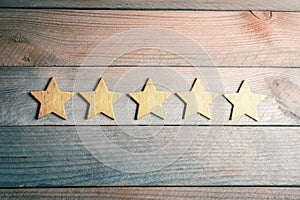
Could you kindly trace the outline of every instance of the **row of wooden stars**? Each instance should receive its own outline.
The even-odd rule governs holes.
[[[61,91],[57,85],[57,84],[53,76],[44,91],[35,91],[30,93],[40,104],[38,116],[38,119],[52,113],[64,119],[67,119],[64,105],[75,93]],[[173,93],[164,91],[158,91],[149,77],[142,91],[135,92],[127,94],[138,104],[137,119],[139,119],[151,113],[163,119],[164,117],[162,107],[162,103]],[[257,121],[259,120],[256,106],[262,102],[267,97],[264,95],[252,93],[249,86],[246,81],[243,81],[240,88],[237,93],[224,94],[224,96],[233,106],[233,110],[231,115],[231,119],[238,118],[245,114],[253,119]],[[99,83],[94,91],[86,92],[81,92],[80,95],[90,104],[87,119],[101,113],[113,119],[115,118],[113,110],[113,103],[120,98],[124,94],[109,91],[103,79],[100,79]],[[198,113],[211,120],[211,115],[209,106],[215,96],[211,93],[204,90],[198,78],[196,78],[190,91],[180,92],[175,94],[186,104],[184,118],[188,118],[196,113]]]

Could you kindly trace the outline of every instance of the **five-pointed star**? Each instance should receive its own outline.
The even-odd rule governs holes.
[[[64,105],[74,94],[71,92],[64,92],[59,89],[55,81],[54,77],[52,77],[45,91],[41,91],[31,92],[30,93],[40,104],[38,119],[39,119],[51,113],[55,114],[63,119],[66,119],[66,115],[64,107]]]
[[[87,92],[83,92],[79,94],[90,104],[87,118],[90,118],[96,115],[101,113],[111,118],[112,119],[114,119],[113,104],[119,98],[124,94],[113,92],[108,91],[108,89],[103,79],[100,79],[100,80],[95,90],[96,91]]]
[[[129,93],[129,96],[133,98],[139,105],[138,108],[137,119],[139,119],[148,114],[151,113],[163,119],[165,117],[164,116],[161,103],[162,104],[172,93],[171,92],[157,91],[155,87],[150,78],[149,78],[143,90],[139,92],[131,93]]]
[[[202,115],[209,119],[211,119],[210,108],[209,110],[209,105],[212,101],[213,97],[213,94],[204,90],[198,78],[195,81],[191,91],[186,92],[182,92],[176,93],[180,98],[181,100],[185,102],[186,106],[184,115],[184,119],[189,117],[197,112]]]
[[[226,94],[224,95],[227,100],[231,102],[232,105],[233,103],[233,109],[231,117],[231,119],[234,119],[240,117],[245,114],[250,117],[257,121],[259,120],[257,113],[256,106],[262,102],[266,97],[265,95],[256,94],[252,93],[246,81],[243,81],[238,93]]]

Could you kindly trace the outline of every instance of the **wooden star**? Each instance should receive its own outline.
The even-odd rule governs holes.
[[[131,93],[129,93],[129,96],[133,98],[138,104],[138,110],[137,117],[135,118],[139,119],[148,114],[151,113],[163,119],[165,117],[164,116],[161,103],[162,104],[172,93],[171,92],[157,91],[155,87],[150,78],[149,78],[143,90],[139,92]]]
[[[204,90],[198,78],[196,78],[192,88],[191,91],[186,92],[182,92],[176,93],[179,97],[186,105],[184,116],[184,119],[187,118],[196,113],[198,113],[209,119],[211,119],[210,108],[209,110],[209,105],[212,101],[213,97],[213,94]]]
[[[51,113],[52,113],[66,120],[66,115],[64,107],[64,105],[74,94],[71,92],[64,92],[59,89],[55,81],[54,77],[53,76],[50,80],[49,84],[47,86],[45,91],[41,91],[31,92],[30,93],[40,104],[38,118],[39,119]]]
[[[109,118],[114,119],[113,104],[119,98],[124,94],[113,92],[108,91],[108,89],[103,79],[100,79],[100,80],[95,90],[96,91],[87,92],[83,92],[79,94],[89,103],[89,109],[87,118],[90,118],[96,115],[101,113],[109,117]]]
[[[233,110],[231,116],[231,120],[234,119],[238,118],[245,114],[246,115],[257,121],[259,120],[257,113],[256,106],[262,102],[266,97],[265,95],[256,94],[252,93],[246,81],[243,81],[240,88],[237,93],[227,94],[224,95],[227,100],[233,105]]]

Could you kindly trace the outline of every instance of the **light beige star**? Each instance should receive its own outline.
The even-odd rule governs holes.
[[[62,92],[58,87],[55,81],[54,77],[52,77],[45,91],[41,91],[31,92],[30,93],[40,104],[38,116],[38,120],[39,119],[51,113],[55,114],[63,119],[66,119],[66,115],[64,107],[64,105],[74,94],[71,92]]]
[[[103,79],[100,79],[100,80],[95,90],[96,91],[87,92],[83,92],[79,94],[89,103],[88,119],[96,115],[101,113],[111,118],[112,119],[114,119],[113,104],[119,98],[124,94],[113,92],[108,91],[108,89]]]
[[[213,97],[213,94],[204,90],[198,78],[196,78],[192,88],[191,91],[186,92],[182,92],[176,93],[180,98],[181,100],[185,102],[186,106],[184,115],[184,119],[189,117],[196,113],[198,113],[211,120],[211,116],[210,112],[209,105],[212,101]]]
[[[247,82],[243,81],[241,86],[238,92],[236,93],[228,94],[224,94],[225,98],[233,104],[233,110],[231,116],[231,120],[238,118],[245,114],[246,115],[250,117],[256,121],[260,120],[259,119],[257,112],[256,106],[262,102],[266,97],[265,95],[256,94],[252,93]]]
[[[157,91],[155,87],[150,78],[149,78],[143,90],[139,92],[131,93],[129,93],[129,96],[133,98],[139,105],[138,108],[137,119],[139,119],[148,114],[151,113],[163,119],[165,117],[164,116],[161,103],[162,104],[172,93],[171,92]]]

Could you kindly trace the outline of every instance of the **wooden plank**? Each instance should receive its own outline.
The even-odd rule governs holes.
[[[300,188],[268,187],[107,187],[101,188],[69,188],[21,189],[0,189],[0,195],[1,199],[37,199],[41,198],[45,199],[72,198],[88,199],[92,198],[111,199],[151,199],[155,200],[162,199],[201,199],[205,200],[218,199],[253,199],[262,200],[266,199],[273,200],[287,199],[291,200],[295,200],[299,199]]]
[[[40,66],[99,65],[141,65],[186,66],[192,62],[202,66],[250,66],[295,67],[300,66],[299,54],[300,40],[299,36],[300,28],[300,12],[240,12],[178,11],[144,11],[122,10],[55,10],[41,9],[37,10],[27,9],[0,9],[0,43],[1,49],[0,66]],[[266,5],[276,5],[274,2]],[[285,6],[290,3],[282,2]]]
[[[126,0],[125,2],[121,0],[113,0],[115,1],[103,0],[99,1],[95,0],[66,0],[62,1],[56,0],[29,0],[25,1],[13,0],[2,0],[0,3],[0,7],[5,8],[9,7],[12,8],[75,8],[112,9],[165,9],[188,10],[266,10],[289,11],[300,11],[300,7],[297,0],[282,1],[278,0],[253,0],[249,1],[231,0],[188,0],[184,1],[174,0],[170,0],[166,1],[162,0]]]
[[[0,127],[0,187],[87,186],[99,186],[162,185],[207,185],[211,186],[226,185],[300,185],[300,166],[299,159],[300,131],[299,127],[223,127],[219,129],[215,127],[163,127],[158,134],[156,127],[150,127],[156,134],[149,137],[143,137],[131,134],[128,129],[126,133],[122,127],[101,126],[82,127],[85,131],[84,135],[74,126],[67,127],[63,126],[29,127]],[[99,139],[99,135],[105,136],[113,145],[105,144]],[[191,130],[195,134],[188,146],[185,140],[190,136]],[[172,148],[172,153],[165,155],[165,148]],[[174,143],[178,136],[183,140],[176,145]],[[98,149],[98,154],[94,154],[94,149]],[[134,131],[136,127],[127,127]]]
[[[114,125],[188,125],[294,125],[299,125],[300,113],[299,103],[300,99],[300,72],[299,68],[249,68],[231,68],[203,67],[197,68],[189,66],[185,67],[71,67],[5,67],[0,70],[1,99],[0,110],[0,125],[4,126],[11,125]],[[37,120],[38,103],[29,93],[33,91],[39,91],[44,90],[49,80],[53,75],[60,90],[73,92],[77,93],[65,104],[67,120],[63,120],[55,115],[51,114]],[[172,92],[173,94],[163,104],[164,120],[150,114],[138,120],[134,119],[138,105],[126,94],[134,91],[140,91],[150,76],[158,90]],[[231,110],[232,106],[221,94],[236,93],[243,80],[247,81],[252,92],[268,96],[257,108],[260,120],[257,122],[246,116],[230,121]],[[93,91],[101,77],[104,79],[109,90],[125,94],[113,104],[115,121],[101,114],[87,120],[88,104],[78,93],[83,92]],[[196,114],[183,120],[185,105],[174,93],[191,90],[195,77],[199,79],[205,90],[217,94],[210,106],[211,114],[211,120]]]

